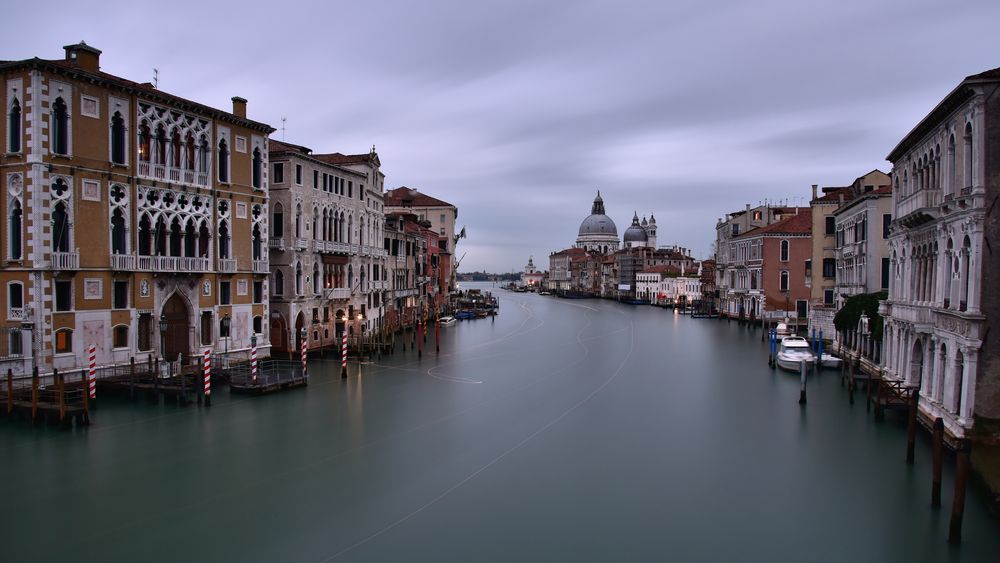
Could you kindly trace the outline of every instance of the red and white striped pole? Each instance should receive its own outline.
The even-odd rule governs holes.
[[[257,348],[256,337],[252,335],[251,340],[251,383],[256,386],[257,378]]]
[[[301,361],[303,373],[304,378],[308,376],[307,370],[308,348],[308,344],[307,339],[303,336],[301,346]]]
[[[88,387],[89,399],[96,399],[96,345],[92,344],[89,348],[89,364]]]
[[[348,340],[346,329],[342,336],[342,373],[341,371],[342,378],[347,378],[347,338]]]
[[[203,357],[203,391],[205,398],[205,405],[210,406],[211,390],[211,363],[210,348],[206,348]]]

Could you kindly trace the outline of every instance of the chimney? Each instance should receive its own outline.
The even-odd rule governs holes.
[[[816,184],[812,184],[812,199],[817,199],[818,195],[818,185]]]
[[[746,206],[745,207],[746,211],[749,211],[750,209],[750,204],[748,203],[744,205]]]
[[[247,100],[239,96],[235,96],[231,98],[233,105],[233,109],[232,113],[237,117],[246,119],[247,115],[246,112],[246,108]]]
[[[77,44],[64,46],[66,61],[74,61],[81,69],[91,72],[97,72],[99,69],[99,60],[101,51],[89,46],[83,41]]]

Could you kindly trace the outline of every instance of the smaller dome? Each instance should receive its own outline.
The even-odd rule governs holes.
[[[624,233],[624,243],[636,242],[640,242],[644,243],[648,241],[647,233],[640,224],[637,214],[635,214],[632,223]]]

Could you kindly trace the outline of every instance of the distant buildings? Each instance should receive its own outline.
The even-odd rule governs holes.
[[[545,277],[545,273],[541,271],[537,270],[533,262],[533,257],[529,257],[528,262],[521,274],[520,281],[521,285],[526,287],[535,289],[540,288]]]

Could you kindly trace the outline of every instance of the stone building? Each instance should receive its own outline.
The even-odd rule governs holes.
[[[427,222],[426,227],[434,231],[438,236],[436,255],[441,262],[439,269],[446,283],[440,284],[440,291],[450,293],[455,285],[455,271],[458,266],[455,253],[458,241],[465,237],[465,228],[456,234],[456,224],[459,210],[455,205],[413,189],[404,186],[386,192],[385,203],[387,213],[400,212],[414,214],[418,221]]]
[[[427,263],[427,239],[421,236],[421,230],[417,222],[417,216],[409,213],[393,212],[386,215],[384,234],[385,240],[384,244],[388,254],[388,285],[384,300],[386,309],[383,326],[389,331],[395,331],[404,327],[412,326],[416,319],[422,296],[427,292],[427,283],[421,281],[423,265]]]
[[[380,327],[383,311],[381,295],[386,286],[387,272],[383,230],[384,221],[383,182],[378,156],[373,152],[355,155],[315,154],[308,148],[272,140],[270,155],[271,236],[268,243],[271,250],[271,314],[269,323],[272,346],[286,353],[293,353],[300,349],[303,334],[307,339],[309,349],[340,345],[340,337],[345,330],[352,336]]]
[[[172,359],[212,348],[217,352],[247,348],[256,334],[261,356],[268,353],[268,336],[262,326],[267,318],[268,138],[273,128],[247,118],[246,100],[234,96],[232,111],[220,110],[100,71],[101,51],[82,43],[66,46],[64,59],[0,62],[4,116],[3,180],[8,194],[0,203],[5,218],[0,272],[7,308],[0,321],[3,333],[3,365],[19,371],[83,368],[88,346],[96,345],[99,365],[162,356]]]
[[[1000,98],[995,94],[1000,84],[1000,68],[967,77],[903,138],[886,158],[893,164],[893,218],[889,240],[891,272],[888,298],[882,307],[885,320],[882,361],[885,377],[921,387],[919,407],[922,417],[943,419],[948,434],[964,437],[979,419],[1000,419],[1000,344],[986,337],[1000,316],[1000,294],[986,290],[1000,286],[1000,256],[988,242],[1000,240],[1000,219],[986,211],[995,200],[1000,178],[1000,154],[995,147],[1000,140]]]
[[[833,319],[843,301],[842,297],[838,298],[838,259],[837,210],[865,194],[877,189],[889,187],[889,176],[878,170],[874,170],[859,177],[850,186],[834,187],[823,187],[820,195],[817,185],[812,185],[812,197],[810,204],[812,211],[812,255],[807,267],[807,282],[810,288],[809,328],[825,335],[835,334]],[[859,260],[851,254],[844,263],[852,271]],[[867,216],[868,210],[867,206],[863,208],[853,208],[859,215],[856,219]],[[882,245],[867,246],[875,250],[884,250]],[[847,249],[848,255],[857,249],[852,247]]]
[[[593,202],[591,213],[581,223],[575,245],[578,248],[603,254],[609,254],[617,251],[619,247],[619,240],[616,226],[613,220],[605,214],[604,202],[599,191]]]
[[[520,280],[521,285],[536,290],[541,287],[541,283],[545,276],[544,272],[538,270],[533,263],[533,257],[529,257],[529,261],[521,273]]]
[[[853,199],[845,203],[834,212],[836,235],[836,266],[835,309],[842,307],[846,298],[853,295],[888,291],[891,268],[888,243],[892,213],[892,187],[888,184],[877,186],[870,184],[863,186],[860,193],[852,191]]]
[[[788,209],[781,207],[773,207],[766,205],[751,208],[750,204],[746,204],[745,209],[729,213],[724,218],[717,219],[715,249],[716,271],[716,285],[720,295],[719,300],[720,314],[728,316],[741,316],[740,299],[735,299],[737,283],[745,286],[748,280],[744,279],[746,268],[737,262],[743,262],[733,253],[736,247],[730,243],[736,237],[752,229],[765,226],[778,221]]]

